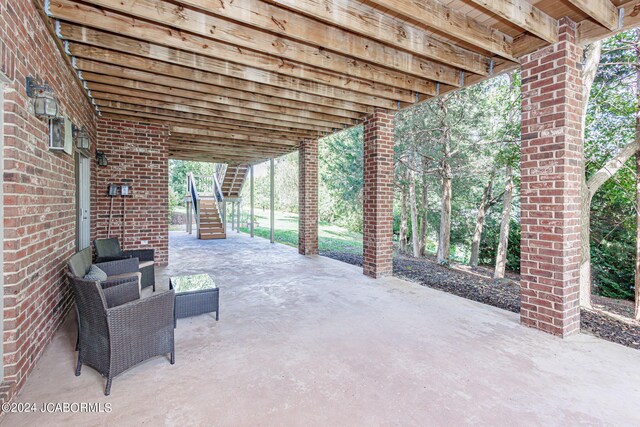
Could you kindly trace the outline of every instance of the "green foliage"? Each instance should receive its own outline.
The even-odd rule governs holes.
[[[321,139],[319,145],[319,214],[320,220],[340,225],[352,231],[361,232],[363,224],[362,201],[363,175],[363,126],[357,126]]]
[[[170,205],[179,206],[184,206],[184,199],[187,194],[186,185],[186,177],[189,172],[193,173],[194,175],[211,176],[215,173],[216,164],[212,163],[198,162],[169,159],[169,188],[170,192],[169,197],[170,201]]]
[[[637,110],[636,68],[638,39],[638,32],[634,30],[618,34],[603,43],[600,65],[591,92],[591,96],[587,111],[585,142],[586,174],[588,178],[603,167],[621,148],[633,142],[635,135],[635,117]],[[593,197],[591,208],[591,241],[592,275],[595,292],[608,297],[633,299],[633,290],[636,249],[635,172],[635,159],[631,158],[624,167],[606,182]]]
[[[291,212],[298,212],[298,153],[294,152],[275,159],[275,198],[274,202],[276,211]],[[255,203],[256,208],[265,209],[269,209],[270,205],[270,180],[269,161],[253,167],[256,173],[254,183],[255,187],[254,191]],[[242,195],[247,205],[250,198],[249,174],[248,176],[244,185]]]
[[[495,264],[500,232],[500,220],[494,216],[488,218],[486,226],[484,230],[480,247],[479,262],[482,265],[494,266]],[[509,235],[509,242],[507,254],[507,262],[506,269],[509,271],[520,272],[520,225],[518,220],[512,219],[510,224]]]
[[[635,194],[635,158],[631,158],[623,169],[607,182],[603,186],[594,196],[591,207],[591,240],[592,274],[595,291],[602,295],[615,298],[622,298],[633,299],[633,289],[635,265],[635,233],[636,229]]]

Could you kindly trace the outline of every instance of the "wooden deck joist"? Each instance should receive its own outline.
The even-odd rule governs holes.
[[[580,43],[586,43],[640,24],[640,0],[254,0],[47,0],[33,0],[50,16],[49,29],[53,27],[81,82],[104,116],[170,125],[170,155],[176,158],[249,164],[295,150],[303,138],[317,138],[359,123],[377,107],[394,111],[516,68],[519,56],[558,41],[558,21],[566,15],[578,23]]]

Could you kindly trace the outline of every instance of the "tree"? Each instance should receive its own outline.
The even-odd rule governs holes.
[[[401,199],[402,197],[401,206],[401,218],[399,234],[399,245],[401,253],[406,253],[407,240],[408,232],[407,216],[408,202],[408,184],[407,186],[408,179],[409,169],[405,167],[403,169],[403,180],[401,180]]]
[[[504,195],[503,211],[500,232],[499,243],[496,257],[496,261],[494,273],[494,279],[499,279],[504,278],[507,259],[507,249],[509,241],[509,228],[511,220],[511,213],[513,193],[513,173],[511,165],[508,164],[505,169],[506,183]]]
[[[597,43],[586,49],[583,70],[583,93],[585,105],[589,106],[584,110],[585,136],[587,151],[585,169],[586,178],[582,194],[582,209],[580,280],[580,304],[587,308],[591,307],[592,284],[593,284],[591,259],[592,247],[591,230],[593,226],[591,220],[593,199],[606,182],[624,167],[628,160],[638,151],[639,145],[635,133],[635,116],[637,112],[637,100],[629,89],[636,84],[637,75],[639,32],[634,30],[619,34],[607,40],[604,46]]]

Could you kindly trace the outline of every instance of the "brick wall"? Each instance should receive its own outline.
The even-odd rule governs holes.
[[[50,152],[48,148],[48,122],[33,115],[32,100],[26,97],[25,80],[28,75],[38,77],[50,84],[58,98],[62,114],[67,115],[75,124],[86,127],[95,142],[95,117],[94,110],[76,81],[30,0],[0,0],[0,70],[9,81],[4,94],[4,148],[3,152],[4,228],[4,380],[0,389],[0,400],[6,401],[21,387],[72,305],[71,289],[64,279],[66,261],[75,252],[76,224],[74,158],[66,154]]]
[[[394,166],[394,114],[381,109],[377,109],[364,120],[364,176],[363,199],[364,226],[363,233],[363,264],[364,274],[376,278],[392,274],[393,234],[392,225]]]
[[[521,58],[522,74],[522,88],[521,225],[522,229],[521,252],[521,323],[561,336],[567,336],[580,330],[579,294],[580,194],[583,175],[583,149],[581,115],[582,104],[581,93],[582,84],[579,67],[582,51],[575,43],[575,24],[566,18],[560,22],[560,42]]]
[[[168,127],[161,125],[100,118],[97,125],[98,141],[97,149],[104,152],[108,160],[108,166],[95,168],[94,183],[92,187],[93,220],[92,239],[108,237],[109,222],[112,228],[109,237],[119,237],[123,249],[155,248],[155,259],[158,264],[166,265],[168,261],[168,209]],[[112,198],[107,195],[107,188],[110,183],[129,186],[131,195],[126,197],[118,196],[114,198],[111,220],[110,213]]]
[[[301,144],[299,152],[299,239],[298,246],[300,254],[307,255],[318,254],[318,140],[304,140]]]

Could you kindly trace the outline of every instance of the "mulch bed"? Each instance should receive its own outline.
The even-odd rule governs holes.
[[[440,290],[516,313],[520,311],[520,292],[517,274],[509,274],[506,279],[496,281],[492,279],[492,270],[483,267],[473,268],[454,264],[450,267],[440,266],[433,257],[417,259],[401,255],[395,255],[393,261],[394,275]],[[634,310],[629,302],[594,296],[595,311],[581,310],[581,330],[597,337],[640,350],[640,325],[630,319],[626,322],[607,315],[601,311],[605,310],[620,316],[628,317]],[[322,250],[321,255],[354,265],[362,266],[362,255]]]

